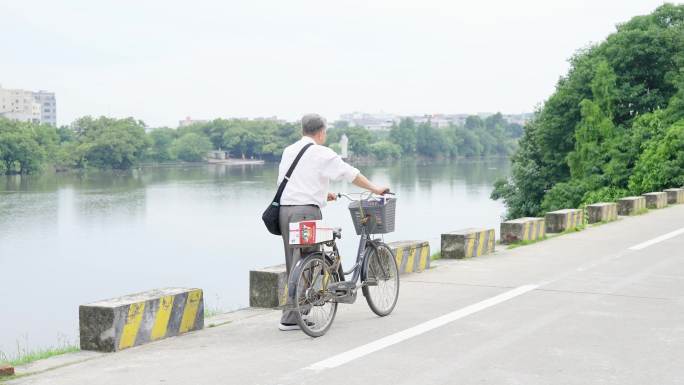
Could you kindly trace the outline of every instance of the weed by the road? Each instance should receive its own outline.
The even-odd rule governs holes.
[[[441,251],[437,252],[431,255],[431,260],[438,260],[442,258],[441,253]]]
[[[585,229],[586,227],[585,223],[577,226],[576,227],[567,229],[557,235],[562,235],[572,233],[581,231]]]
[[[632,215],[634,216],[638,215],[642,215],[648,213],[649,210],[647,208],[643,208],[638,210],[636,210]]]
[[[204,310],[204,318],[210,318],[215,316],[221,314],[225,313],[225,311],[221,309],[217,308],[209,307],[205,307]]]
[[[0,352],[0,361],[4,361],[15,367],[28,364],[40,360],[63,354],[80,351],[79,347],[75,345],[64,345],[56,347],[50,347],[32,350],[25,348],[18,349],[17,354],[9,356],[2,352]]]
[[[542,238],[534,240],[524,240],[516,242],[509,244],[507,248],[509,249],[513,249],[518,247],[525,246],[537,243],[545,240],[549,237],[545,234]]]

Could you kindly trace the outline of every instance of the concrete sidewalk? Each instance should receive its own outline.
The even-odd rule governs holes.
[[[684,205],[658,210],[515,249],[499,251],[492,255],[457,261],[440,261],[428,272],[402,276],[400,298],[394,314],[379,319],[368,308],[361,294],[355,305],[340,305],[333,328],[323,337],[314,340],[299,332],[279,332],[276,327],[281,313],[269,310],[247,310],[216,317],[205,322],[219,326],[115,353],[87,355],[86,360],[14,380],[8,384],[302,384],[550,384],[684,384],[684,235],[675,236],[634,251],[630,247],[684,227]],[[438,317],[474,308],[521,286],[532,289],[429,330]],[[309,370],[310,366],[341,354],[352,360],[322,371]],[[398,341],[371,353],[358,348],[388,336]],[[427,325],[423,332],[401,340],[418,325]]]

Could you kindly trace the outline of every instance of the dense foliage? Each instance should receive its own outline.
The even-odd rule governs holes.
[[[202,161],[211,149],[226,150],[232,158],[253,158],[277,160],[285,147],[298,139],[302,135],[298,124],[268,120],[217,119],[176,129],[160,128],[146,132],[144,123],[132,118],[121,119],[82,117],[67,127],[56,129],[49,126],[18,122],[0,118],[0,173],[30,173],[38,171],[49,163],[60,169],[77,169],[89,167],[120,169],[129,169],[143,162]],[[477,117],[468,118],[466,127],[452,126],[442,129],[433,128],[429,122],[417,125],[412,119],[404,119],[388,132],[374,132],[362,127],[339,126],[329,129],[328,144],[339,152],[338,142],[343,133],[349,137],[349,150],[353,155],[384,160],[417,155],[428,157],[507,155],[511,154],[522,131],[520,125],[507,123],[499,113],[483,120]]]
[[[573,207],[604,200],[611,200],[629,194],[639,194],[672,186],[682,186],[684,179],[684,5],[664,4],[649,15],[636,17],[622,25],[602,43],[579,51],[572,59],[570,72],[558,82],[555,92],[536,113],[534,119],[526,125],[519,147],[513,158],[513,171],[511,180],[497,182],[492,197],[505,199],[511,217],[538,215],[546,211]]]

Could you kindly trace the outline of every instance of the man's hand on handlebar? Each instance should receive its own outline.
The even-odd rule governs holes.
[[[384,195],[388,193],[390,193],[390,191],[389,187],[383,186],[377,186],[373,188],[370,191],[377,195]]]
[[[327,195],[327,201],[336,201],[338,196],[338,194],[330,192]]]

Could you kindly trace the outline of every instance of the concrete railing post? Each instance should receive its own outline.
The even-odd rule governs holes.
[[[117,351],[134,346],[204,328],[204,310],[203,293],[201,289],[168,288],[140,293],[79,306],[80,346],[82,350],[91,350],[107,352]]]
[[[458,259],[474,257],[492,253],[495,249],[495,233],[494,229],[468,228],[447,233],[441,234],[441,257],[449,259]]]
[[[546,232],[553,233],[557,233],[578,228],[583,224],[584,212],[580,209],[564,209],[546,213],[545,218],[546,228]]]
[[[610,203],[598,203],[589,205],[586,207],[588,220],[590,224],[601,222],[607,222],[617,220],[618,211],[617,208],[617,203],[608,202]]]
[[[663,192],[652,192],[648,193],[642,195],[645,197],[646,203],[646,207],[650,209],[658,209],[666,207],[668,203],[667,193]]]
[[[529,241],[541,239],[545,236],[545,222],[544,218],[526,217],[508,221],[501,223],[501,241],[506,244],[524,241]]]
[[[622,198],[618,200],[618,214],[625,216],[629,215],[633,215],[646,208],[646,204],[645,197],[641,196],[634,196]]]
[[[673,188],[671,189],[667,189],[663,191],[667,194],[668,205],[669,204],[679,204],[684,203],[684,188]]]

